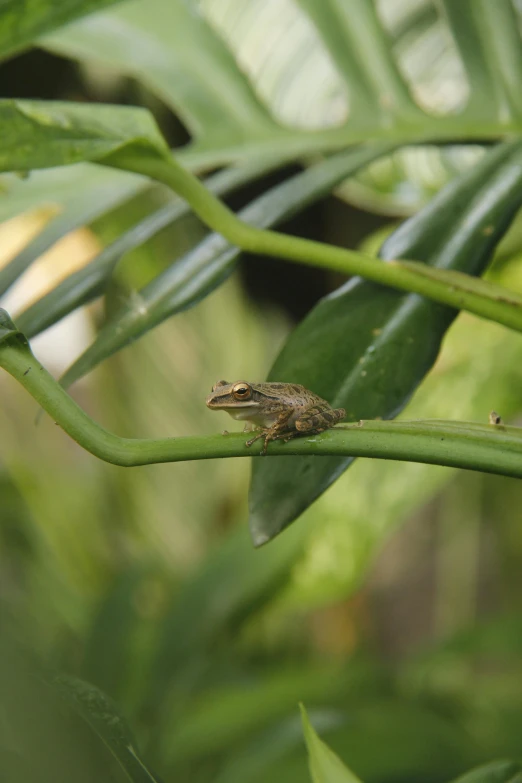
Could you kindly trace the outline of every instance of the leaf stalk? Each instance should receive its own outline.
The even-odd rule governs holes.
[[[295,439],[287,443],[277,442],[270,445],[268,455],[352,456],[421,462],[522,478],[522,428],[450,421],[425,420],[421,421],[369,421],[340,425],[319,435]],[[202,459],[261,456],[261,448],[246,448],[244,434],[214,435],[202,437],[181,437],[158,439],[137,439],[121,437],[104,429],[87,415],[38,361],[20,332],[12,331],[0,343],[0,366],[16,379],[69,436],[87,451],[104,461],[124,467]]]

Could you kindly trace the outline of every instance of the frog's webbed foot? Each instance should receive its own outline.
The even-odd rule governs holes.
[[[263,430],[256,435],[252,438],[247,441],[245,445],[249,447],[255,442],[259,439],[265,437],[269,430]]]
[[[268,443],[272,440],[277,439],[271,433],[273,428],[267,428],[269,429],[264,429],[252,438],[247,441],[245,445],[249,447],[259,439],[264,438],[264,443],[263,448],[261,454],[264,455],[267,453],[267,449]]]
[[[264,445],[261,454],[264,455],[267,453],[267,448],[270,441],[279,439],[282,437],[294,437],[288,432],[287,423],[292,414],[292,410],[281,412],[278,418],[272,426],[268,428],[259,428],[261,431],[255,436],[246,442],[246,446],[250,446],[259,439],[264,438]]]

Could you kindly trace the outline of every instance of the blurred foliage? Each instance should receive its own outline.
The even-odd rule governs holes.
[[[522,547],[517,516],[518,482],[492,477],[458,477],[449,469],[401,463],[359,462],[273,546],[254,552],[244,525],[248,468],[244,460],[157,466],[127,471],[100,463],[82,453],[45,419],[34,429],[35,405],[3,377],[2,433],[8,446],[3,455],[2,602],[21,636],[51,664],[100,687],[117,701],[132,725],[149,767],[167,780],[304,780],[307,765],[295,705],[304,699],[316,727],[363,781],[447,780],[472,765],[497,756],[517,756],[522,716],[519,640],[522,636],[518,565]],[[239,365],[249,377],[267,367],[288,326],[274,313],[253,310],[234,278],[209,298],[118,356],[78,390],[79,399],[97,418],[122,434],[153,435],[207,432],[215,428],[214,415],[201,409],[201,390]],[[408,415],[484,419],[492,406],[509,419],[519,411],[520,343],[517,335],[462,315],[449,335],[436,368],[416,396]],[[377,559],[376,576],[361,590],[361,580],[386,538],[409,518],[417,537],[429,525],[433,536],[416,570],[431,570],[431,584],[418,584],[420,606],[399,628],[425,650],[413,656],[406,640],[394,662],[393,630],[380,615],[387,605],[383,590],[408,607],[408,589],[400,589],[409,565],[394,554]],[[441,598],[454,617],[435,617]],[[449,631],[448,641],[429,650],[429,641]],[[405,534],[399,547],[411,548],[411,533]],[[464,578],[469,601],[461,608]],[[461,635],[470,622],[476,624],[472,634]],[[388,586],[379,588],[380,569]]]
[[[305,737],[328,766],[312,761],[315,778],[323,783],[359,778],[367,783],[441,783],[459,777],[460,783],[514,783],[520,780],[520,765],[493,759],[520,758],[522,730],[522,545],[520,481],[410,463],[359,461],[273,545],[254,551],[245,525],[249,466],[246,460],[199,461],[126,470],[101,463],[76,447],[45,417],[35,426],[36,406],[9,377],[2,375],[0,558],[0,781],[156,781],[187,783],[301,783],[310,774],[297,703],[304,702],[310,718]],[[175,2],[135,0],[46,35],[40,45],[80,62],[61,61],[77,78],[77,93],[52,97],[121,101],[138,92],[176,145],[188,130],[204,145],[226,146],[230,126],[240,133],[293,123],[301,129],[340,125],[351,109],[344,85],[302,3],[279,0]],[[305,302],[307,293],[296,269],[280,273],[266,263],[257,279],[245,265],[194,309],[178,314],[100,367],[73,390],[78,402],[106,427],[128,437],[205,434],[225,425],[202,404],[206,391],[220,377],[264,378],[292,328],[292,301]],[[14,257],[17,275],[32,266],[1,303],[20,310],[55,286],[57,268],[66,277],[143,218],[176,202],[163,189],[148,187],[140,178],[82,163],[69,168],[1,177],[7,196],[0,203],[3,272]],[[414,213],[455,176],[474,166],[484,153],[483,145],[405,147],[370,165],[338,188],[339,199],[318,204],[291,228],[334,242],[377,249],[391,228],[385,221]],[[408,407],[406,417],[486,420],[493,407],[509,422],[521,423],[522,346],[519,335],[462,314],[447,334],[439,359]],[[426,0],[396,0],[376,3],[401,71],[420,103],[435,113],[459,114],[471,86],[439,8]],[[115,266],[102,301],[72,315],[34,340],[36,354],[58,374],[90,343],[96,327],[206,234],[190,215],[135,246]],[[499,247],[489,277],[522,292],[522,221],[519,216]],[[314,301],[339,281],[318,276],[311,279]],[[237,196],[241,207],[259,193],[248,189]],[[336,757],[312,734],[312,724]],[[178,14],[191,29],[172,24]],[[221,123],[225,102],[229,125]]]

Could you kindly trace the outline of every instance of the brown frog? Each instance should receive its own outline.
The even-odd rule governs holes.
[[[302,434],[312,434],[319,433],[333,426],[345,417],[345,409],[333,409],[329,403],[301,385],[288,383],[276,382],[253,383],[242,381],[231,383],[221,380],[216,383],[206,401],[206,405],[213,410],[222,410],[230,414],[234,419],[248,421],[260,432],[245,444],[250,447],[257,439],[265,438],[262,454],[266,454],[268,443],[272,440],[282,439],[287,441]]]

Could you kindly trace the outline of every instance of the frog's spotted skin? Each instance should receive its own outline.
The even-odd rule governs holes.
[[[257,439],[264,438],[263,455],[270,441],[280,439],[287,441],[301,434],[313,434],[321,432],[333,426],[345,417],[345,409],[334,409],[324,400],[301,385],[277,382],[253,383],[242,381],[231,383],[224,381],[217,381],[206,401],[207,406],[214,410],[223,410],[228,413],[235,419],[251,422],[260,433],[245,443],[250,447]]]

